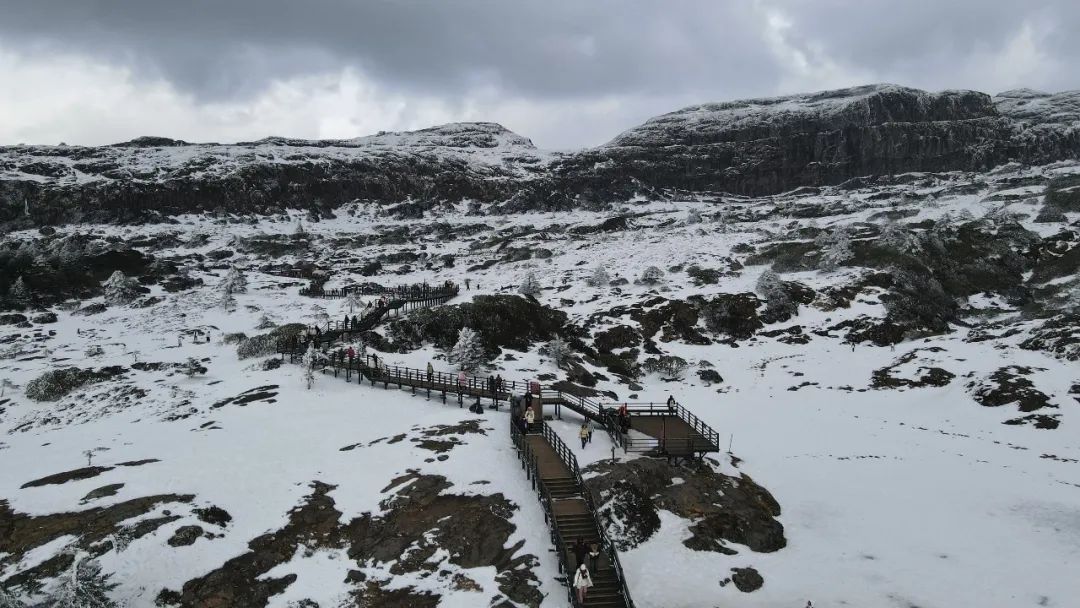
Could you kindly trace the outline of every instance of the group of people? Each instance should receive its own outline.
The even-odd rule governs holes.
[[[536,421],[536,412],[531,405],[526,404],[522,411],[521,405],[527,402],[528,396],[523,397],[511,396],[511,414],[519,429],[524,433],[528,433],[533,427]]]
[[[598,571],[600,552],[599,542],[594,541],[587,545],[582,537],[578,537],[573,547],[575,559],[577,565],[574,576],[573,586],[577,594],[578,602],[583,605],[586,600],[589,588],[593,586],[592,573]]]

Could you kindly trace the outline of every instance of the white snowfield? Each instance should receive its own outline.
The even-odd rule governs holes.
[[[967,343],[967,329],[895,347],[856,346],[812,332],[861,315],[883,316],[882,304],[872,293],[859,296],[850,308],[826,312],[804,305],[796,318],[767,330],[799,325],[813,338],[803,346],[761,336],[737,343],[694,346],[657,339],[659,347],[692,363],[683,382],[646,376],[639,392],[611,380],[598,385],[626,400],[663,402],[669,393],[720,433],[739,463],[717,454],[727,471],[746,473],[780,502],[788,547],[766,555],[735,544],[737,555],[690,551],[681,544],[691,523],[665,511],[656,536],[621,556],[637,608],[805,607],[957,608],[1071,607],[1080,593],[1080,403],[1068,391],[1080,378],[1078,363],[1019,348],[1031,324],[1015,336]],[[544,606],[566,606],[542,513],[510,445],[505,411],[484,413],[485,435],[466,435],[443,462],[411,441],[369,443],[379,439],[476,417],[453,404],[320,375],[307,391],[299,365],[261,372],[258,359],[239,360],[223,333],[254,333],[263,314],[280,323],[342,316],[342,300],[309,300],[296,295],[301,282],[247,270],[249,286],[231,314],[217,307],[214,286],[225,270],[194,272],[209,286],[179,295],[153,291],[165,301],[147,308],[116,308],[89,318],[60,311],[58,323],[34,327],[56,335],[27,341],[28,330],[3,325],[0,336],[25,336],[5,344],[0,374],[15,384],[0,416],[0,495],[15,512],[34,515],[73,511],[155,494],[193,494],[193,505],[163,504],[149,518],[168,510],[183,518],[100,558],[118,585],[112,595],[135,606],[150,606],[161,588],[176,589],[246,551],[249,540],[282,527],[316,480],[336,486],[330,493],[344,521],[378,509],[390,480],[412,469],[448,477],[451,493],[502,493],[520,508],[511,516],[525,553],[536,555]],[[694,287],[682,273],[668,272],[659,288],[633,284],[645,267],[693,264],[720,268],[734,246],[784,240],[800,225],[848,225],[898,205],[902,185],[893,200],[873,199],[863,190],[721,202],[629,202],[631,230],[572,237],[566,227],[599,223],[612,214],[582,212],[494,217],[465,215],[465,204],[430,221],[490,226],[476,236],[458,239],[425,235],[403,245],[369,245],[345,253],[364,259],[423,246],[431,258],[452,253],[456,265],[373,277],[390,285],[471,279],[459,302],[478,294],[514,293],[530,271],[543,286],[539,301],[565,311],[579,326],[596,313],[658,295],[669,298],[751,291],[765,266],[747,267],[713,285]],[[43,371],[61,366],[129,365],[138,361],[184,362],[189,356],[207,360],[205,377],[129,371],[126,379],[88,386],[56,402],[32,403],[20,390]],[[974,402],[966,385],[1006,365],[1029,366],[1034,385],[1049,396],[1062,425],[1052,431],[1001,423],[1021,415],[1014,404],[991,409]],[[299,576],[270,606],[310,599],[329,607],[348,598],[347,572],[358,569],[377,579],[391,576],[383,569],[356,564],[341,551],[297,555],[268,574]],[[95,232],[127,240],[154,233],[209,234],[209,244],[152,251],[165,257],[212,251],[258,233],[291,233],[297,221],[260,220],[250,225],[186,216],[179,225],[93,226]],[[442,606],[483,607],[497,592],[493,568],[466,571],[483,592],[451,588],[448,577],[397,577],[392,584],[440,593]],[[851,202],[856,211],[811,221],[784,218],[736,223],[715,221],[735,207],[759,212],[805,202]],[[413,224],[386,218],[370,207],[355,207],[304,228],[317,236],[367,234]],[[479,237],[516,227],[539,229],[516,239],[514,245],[549,249],[552,257],[466,270],[494,255],[491,248],[469,248]],[[941,367],[956,375],[946,387],[872,389],[871,374],[915,350],[915,359],[893,370],[893,376],[917,378],[921,367]],[[197,523],[191,507],[220,506],[233,516],[219,537],[176,548],[165,543],[179,526]],[[971,212],[975,217],[1004,211],[983,194],[943,195],[904,222]],[[536,351],[506,352],[489,368],[510,381],[558,371]],[[157,458],[160,462],[117,468],[90,479],[23,489],[27,481],[86,466],[86,450],[96,450],[93,465]],[[602,433],[583,451],[573,439],[579,419],[568,413],[553,423],[584,464],[611,456],[609,441]],[[443,354],[429,345],[409,354],[384,353],[386,364],[448,369]],[[719,584],[736,566],[759,570],[765,586],[749,594]],[[781,273],[816,289],[843,283],[861,271],[846,268],[830,273]],[[1024,214],[1023,225],[1044,235],[1065,226],[1030,222],[1040,205],[1034,192],[1003,209]],[[0,571],[0,581],[65,549],[62,538]],[[991,182],[1032,174],[1080,172],[1080,165],[1065,163],[1036,169],[1013,169],[983,177]],[[210,406],[254,388],[272,386],[274,402]],[[994,321],[1020,315],[995,298],[972,298]],[[585,284],[597,266],[632,282],[616,289]],[[343,253],[318,248],[275,261],[328,261]],[[124,483],[116,495],[79,505],[86,492],[111,483]],[[724,381],[709,387],[694,374],[700,361],[711,363]],[[211,343],[177,342],[179,331],[208,327]],[[921,191],[944,190],[973,176],[942,176]],[[598,316],[593,332],[629,320]],[[335,275],[328,288],[366,278]],[[124,386],[147,392],[124,404]],[[691,208],[703,213],[703,223],[683,222]],[[237,265],[250,269],[263,261],[247,255]],[[190,409],[191,417],[169,422],[166,417]],[[104,347],[99,357],[84,354],[92,344]]]

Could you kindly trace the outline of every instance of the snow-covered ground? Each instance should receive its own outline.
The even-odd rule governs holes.
[[[636,401],[663,401],[669,393],[720,433],[746,473],[772,493],[781,506],[788,547],[767,555],[737,545],[738,555],[690,551],[681,544],[689,522],[665,512],[659,534],[622,556],[637,607],[761,606],[955,607],[1072,606],[1080,589],[1080,405],[1068,391],[1080,378],[1078,364],[1017,347],[1025,334],[969,343],[959,328],[951,334],[888,347],[846,344],[838,337],[814,336],[804,345],[764,337],[699,346],[657,340],[666,353],[713,364],[724,382],[708,387],[690,371],[681,383],[645,376],[638,391],[611,380],[597,386]],[[153,494],[194,494],[193,506],[216,505],[233,515],[221,537],[174,548],[164,544],[176,528],[194,521],[183,507],[185,517],[100,558],[119,584],[113,595],[144,607],[164,588],[175,590],[245,551],[251,539],[282,527],[316,480],[336,487],[330,493],[345,522],[366,512],[378,513],[390,480],[412,469],[448,477],[454,493],[501,493],[516,504],[513,541],[540,560],[534,572],[551,606],[565,603],[543,517],[510,445],[504,412],[484,415],[485,434],[467,434],[444,462],[412,441],[372,441],[476,417],[455,405],[323,376],[307,391],[298,365],[263,372],[259,359],[238,360],[224,333],[254,333],[263,315],[279,323],[342,315],[341,301],[301,299],[296,281],[248,270],[249,287],[232,313],[217,306],[214,286],[222,270],[193,271],[209,286],[177,295],[151,288],[164,302],[145,308],[114,308],[89,318],[60,311],[57,324],[0,330],[21,352],[0,362],[1,374],[15,385],[0,417],[0,495],[15,512],[34,515],[80,510],[84,494],[108,483],[124,483],[116,495],[94,501],[96,507]],[[424,249],[429,261],[447,253],[456,257],[453,268],[412,263],[409,270],[372,277],[386,285],[471,280],[459,299],[487,293],[513,293],[529,271],[545,286],[538,300],[602,329],[620,321],[594,314],[647,299],[651,291],[668,298],[751,291],[764,266],[751,266],[700,288],[674,272],[657,288],[632,283],[647,266],[724,266],[736,246],[785,240],[800,226],[852,225],[896,204],[856,191],[810,197],[814,202],[853,202],[853,212],[805,221],[767,214],[808,197],[716,202],[646,202],[627,204],[632,229],[575,236],[567,228],[598,224],[612,214],[584,212],[493,217],[466,214],[466,206],[429,219],[460,227],[478,225],[474,235],[457,239],[426,233],[399,243],[317,249],[273,261],[321,261]],[[90,386],[56,402],[32,403],[19,390],[43,371],[66,364],[99,367],[145,361],[184,362],[189,356],[207,360],[205,377],[130,370],[121,382],[146,391],[126,405],[117,399],[117,380]],[[1051,430],[1001,423],[1018,415],[1015,406],[984,408],[973,400],[966,385],[1008,364],[1031,367],[1031,379],[1059,409],[1061,427]],[[151,251],[165,257],[205,254],[258,234],[292,234],[298,220],[235,223],[192,215],[177,225],[92,227],[95,232],[127,240],[150,234],[208,235],[204,244]],[[276,567],[269,575],[297,574],[299,579],[271,601],[273,607],[308,598],[330,607],[346,597],[345,575],[358,567],[340,552],[318,551]],[[304,228],[322,239],[368,235],[414,225],[360,205]],[[469,571],[486,593],[451,588],[440,579],[403,577],[397,583],[442,594],[441,606],[478,606],[496,594],[493,569]],[[807,334],[860,315],[883,316],[882,302],[862,294],[848,309],[802,308],[798,317],[767,329],[801,325]],[[915,378],[921,366],[944,368],[956,376],[944,387],[874,389],[871,375],[917,349],[915,359],[892,370],[892,375]],[[942,196],[905,221],[1002,211],[1000,202],[985,202],[984,195]],[[548,257],[468,270],[497,254],[478,240],[518,229],[511,246],[550,250]],[[111,470],[89,479],[22,489],[27,481],[86,466],[85,451],[97,449],[94,466],[154,458],[160,462]],[[534,349],[493,363],[506,379],[528,379],[558,370]],[[573,440],[577,422],[570,413],[555,424],[585,464],[611,455],[604,434],[582,451]],[[442,353],[429,346],[407,354],[385,353],[386,363],[448,368]],[[750,595],[718,584],[737,566],[760,571],[766,585]],[[859,271],[783,273],[815,289],[841,283]],[[0,570],[0,581],[63,549],[57,541]],[[590,288],[584,280],[598,265],[631,282],[618,288]],[[251,389],[270,386],[273,402],[213,405]],[[740,208],[766,219],[736,224],[715,219]],[[197,327],[209,329],[212,342],[197,344],[177,334]],[[1034,224],[1028,217],[1023,226],[1047,236],[1063,224]],[[1007,209],[1032,215],[1039,206],[1018,198]],[[707,214],[703,223],[685,223],[690,208]],[[328,287],[366,278],[336,274]],[[265,261],[247,255],[237,265],[252,268]],[[104,354],[87,357],[90,345],[103,345]],[[44,336],[37,343],[25,339],[38,328]],[[170,414],[190,411],[190,417],[169,421]]]

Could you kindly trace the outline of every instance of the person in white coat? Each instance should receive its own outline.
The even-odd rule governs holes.
[[[589,587],[593,586],[590,573],[586,565],[582,563],[577,570],[574,579],[573,583],[578,595],[578,601],[581,605],[585,603]]]
[[[535,413],[530,404],[526,409],[524,416],[527,427],[527,429],[531,429],[535,421]]]

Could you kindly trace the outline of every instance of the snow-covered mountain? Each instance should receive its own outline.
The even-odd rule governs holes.
[[[143,221],[148,218],[204,211],[268,214],[292,207],[326,215],[344,203],[360,200],[402,206],[397,213],[415,215],[435,205],[465,201],[502,202],[505,210],[570,209],[680,191],[717,192],[751,195],[773,194],[804,186],[834,185],[855,177],[909,172],[982,171],[1007,162],[1043,163],[1080,156],[1076,91],[1052,95],[1025,90],[1005,92],[994,98],[975,91],[928,92],[894,85],[869,85],[811,94],[697,105],[654,118],[597,148],[562,155],[539,151],[525,138],[493,123],[459,123],[402,133],[385,133],[357,139],[312,141],[276,137],[235,144],[195,144],[152,137],[104,147],[10,146],[0,148],[0,218],[13,226],[89,220]]]
[[[784,125],[832,123],[839,130],[953,129],[940,113],[997,112],[996,117],[961,119],[976,131],[1009,120],[1009,141],[1066,148],[1076,95],[1012,91],[996,97],[878,87],[835,95],[734,103],[676,112],[581,155],[549,156],[495,125],[469,125],[335,142],[272,140],[224,147],[147,139],[107,148],[33,148],[63,167],[80,155],[180,173],[191,158],[210,158],[201,178],[147,179],[145,199],[133,180],[98,175],[84,185],[34,181],[57,198],[126,187],[133,208],[176,186],[173,211],[135,223],[65,221],[7,232],[0,245],[0,592],[15,605],[46,605],[76,581],[120,606],[406,606],[570,606],[544,509],[512,443],[507,408],[476,414],[443,395],[317,371],[310,389],[303,367],[275,354],[278,339],[355,314],[370,301],[301,296],[304,286],[459,284],[463,290],[447,303],[395,316],[346,346],[377,354],[384,366],[458,372],[449,359],[464,326],[475,330],[486,374],[559,387],[604,403],[665,403],[669,395],[721,435],[721,449],[698,462],[675,462],[620,450],[600,428],[584,448],[577,439],[583,419],[567,409],[547,422],[575,456],[638,608],[821,606],[1069,606],[1073,602],[1080,530],[1080,161],[1005,162],[986,170],[886,172],[759,196],[678,191],[632,178],[627,197],[605,163],[635,171],[631,155],[679,132],[676,149],[722,144],[688,143],[690,120],[716,141],[734,132],[757,133],[784,106]],[[274,213],[178,213],[199,188],[262,189],[278,175],[365,166],[365,189],[388,167],[401,167],[406,181],[493,188],[502,194],[433,203],[376,198],[312,205],[308,188],[330,188],[331,181],[295,181],[297,208],[266,202]],[[615,153],[584,176],[570,177],[577,158]],[[904,123],[884,98],[914,101]]]

